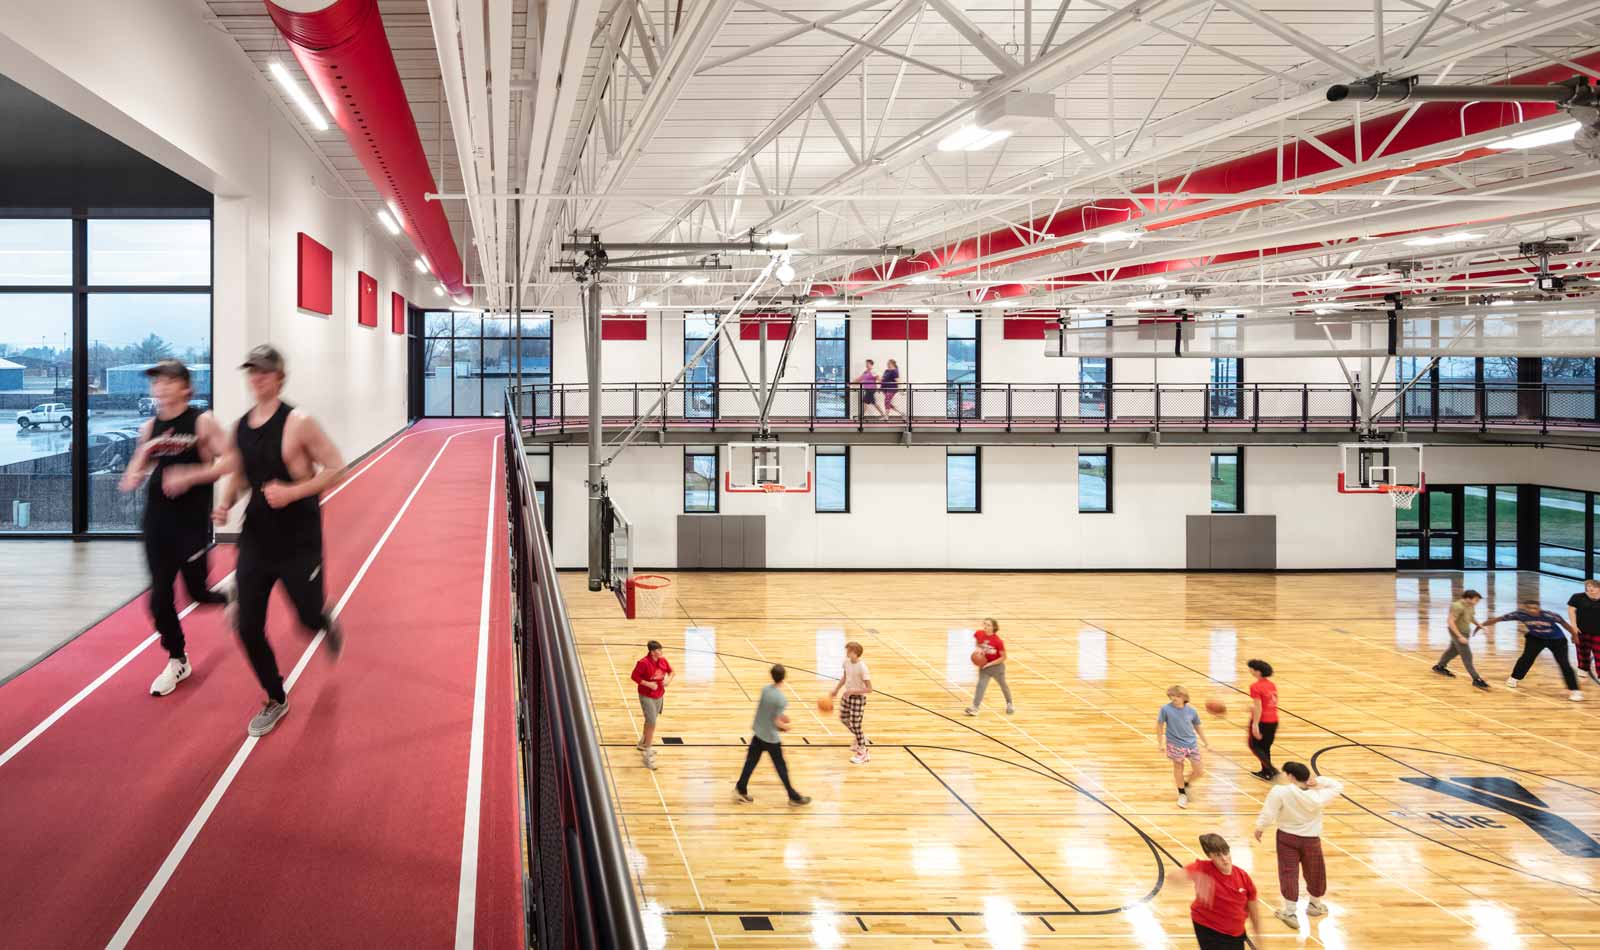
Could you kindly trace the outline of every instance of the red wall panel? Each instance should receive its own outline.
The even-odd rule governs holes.
[[[378,299],[378,282],[374,277],[358,270],[358,321],[362,326],[377,327]]]
[[[397,292],[391,292],[391,331],[395,334],[405,334],[407,330],[407,316],[408,308],[405,298]]]
[[[332,316],[333,311],[333,256],[331,250],[303,233],[298,233],[297,256],[298,275],[297,306],[301,309]]]
[[[871,319],[871,340],[927,340],[929,321],[927,315],[915,315],[906,311],[874,310]]]
[[[648,337],[648,324],[645,314],[628,314],[613,316],[602,316],[601,327],[601,337],[603,341],[645,341]]]
[[[794,318],[789,314],[777,313],[746,314],[740,317],[740,340],[760,341],[760,325],[765,322],[768,341],[782,341],[788,338]]]
[[[1044,340],[1045,330],[1056,325],[1058,312],[1054,310],[1031,310],[1008,314],[1003,321],[1003,340]]]

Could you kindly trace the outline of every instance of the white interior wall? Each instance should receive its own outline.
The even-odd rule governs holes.
[[[814,494],[720,494],[720,514],[764,514],[767,518],[767,563],[770,568],[1182,569],[1185,564],[1186,515],[1210,513],[1209,447],[1120,447],[1114,450],[1112,514],[1077,512],[1076,450],[1070,447],[988,446],[981,453],[981,513],[955,514],[946,512],[944,447],[855,447],[850,450],[850,513],[816,513]],[[1279,567],[1286,569],[1392,568],[1394,561],[1393,509],[1384,497],[1340,496],[1333,488],[1339,453],[1332,447],[1252,447],[1246,450],[1245,513],[1277,516]],[[675,567],[677,523],[683,504],[683,446],[629,448],[607,472],[610,494],[634,524],[638,565],[660,568]],[[556,560],[563,567],[582,567],[586,556],[584,475],[585,451],[581,446],[555,446],[553,471],[556,483],[553,514]]]
[[[406,423],[406,337],[390,333],[389,293],[398,290],[414,302],[421,299],[409,251],[399,250],[358,202],[327,197],[324,190],[338,194],[337,180],[284,113],[276,94],[232,38],[206,23],[204,4],[166,0],[13,0],[0,11],[0,62],[9,77],[209,190],[215,198],[214,301],[215,407],[224,419],[237,418],[249,405],[243,375],[225,372],[254,344],[271,341],[284,353],[290,377],[285,398],[318,416],[347,457],[363,452]],[[297,310],[296,235],[302,230],[331,249],[334,257],[334,314],[328,317]],[[360,327],[356,320],[356,270],[364,270],[379,281],[378,327]]]

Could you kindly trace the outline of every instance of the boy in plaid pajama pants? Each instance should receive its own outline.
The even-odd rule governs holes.
[[[851,764],[863,764],[869,760],[868,742],[863,729],[864,712],[867,696],[872,690],[868,666],[861,659],[864,650],[860,643],[851,640],[845,646],[847,657],[843,665],[842,675],[830,695],[834,697],[840,697],[839,714],[840,719],[853,735]]]

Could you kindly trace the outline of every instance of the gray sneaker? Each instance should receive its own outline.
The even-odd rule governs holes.
[[[272,731],[287,712],[289,707],[286,701],[281,703],[268,700],[263,707],[250,721],[248,728],[248,735],[256,737],[263,736]]]

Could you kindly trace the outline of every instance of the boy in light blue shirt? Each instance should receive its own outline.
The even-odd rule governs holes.
[[[1172,762],[1175,783],[1178,790],[1177,804],[1181,808],[1188,808],[1187,783],[1203,775],[1203,766],[1199,749],[1200,742],[1209,750],[1209,742],[1205,739],[1199,715],[1189,703],[1189,695],[1183,687],[1174,685],[1167,692],[1170,702],[1162,706],[1157,716],[1156,735],[1158,746]],[[1191,762],[1193,768],[1188,780],[1184,780],[1185,761]]]
[[[770,755],[777,773],[785,788],[792,806],[802,806],[810,803],[811,799],[795,790],[790,782],[781,744],[781,733],[790,730],[790,720],[784,713],[788,701],[780,686],[787,674],[782,664],[772,666],[770,673],[773,682],[762,689],[752,725],[752,735],[741,775],[736,785],[735,800],[741,803],[750,803],[754,798],[748,794],[748,782],[763,753]]]

